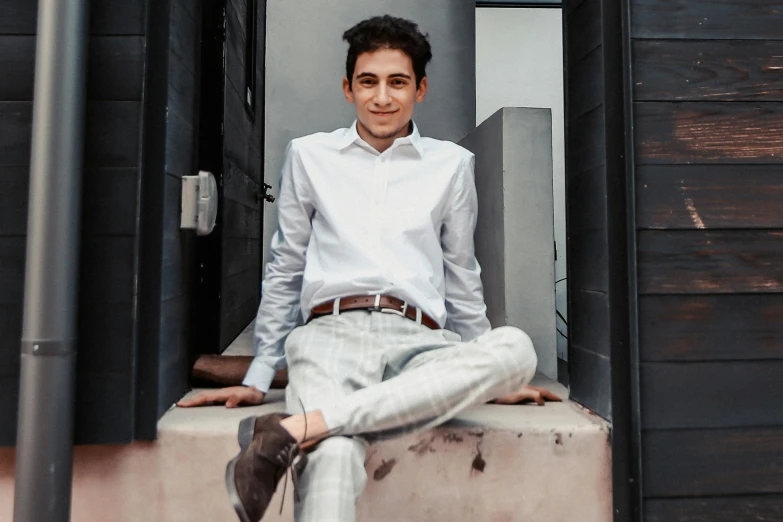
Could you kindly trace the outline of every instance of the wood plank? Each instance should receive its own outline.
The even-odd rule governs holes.
[[[197,137],[194,127],[193,115],[186,119],[173,111],[169,111],[167,115],[166,144],[166,151],[165,164],[166,172],[179,177],[190,175],[197,175],[196,165]]]
[[[227,347],[244,329],[256,316],[259,304],[259,297],[252,297],[235,309],[230,315],[223,317],[220,333],[220,344],[221,350]]]
[[[726,522],[749,521],[783,522],[783,495],[766,495],[762,496],[746,496],[701,498],[661,499],[652,499],[644,501],[644,520],[648,522]]]
[[[570,68],[592,51],[601,45],[602,39],[601,10],[600,0],[585,0],[567,16],[565,23],[566,39],[566,62]]]
[[[221,317],[224,318],[231,315],[239,308],[251,299],[260,299],[261,275],[259,270],[252,268],[245,271],[222,279],[221,298]],[[243,318],[246,327],[256,314],[247,318]]]
[[[723,39],[783,39],[783,11],[779,0],[632,0],[630,9],[632,33],[632,38]]]
[[[22,321],[23,307],[21,302],[14,304],[0,304],[0,376],[9,375],[18,375],[20,360]]]
[[[643,432],[642,447],[644,496],[649,497],[668,497],[769,494],[783,492],[783,475],[779,466],[783,459],[783,428],[748,428],[743,429],[652,431]]]
[[[0,192],[0,236],[25,235],[27,230],[27,212],[29,196],[29,167],[0,167],[0,182],[3,188]]]
[[[138,167],[139,161],[139,145],[140,139],[139,130],[141,115],[141,103],[136,101],[95,101],[87,103],[86,141],[85,164],[91,167]]]
[[[783,101],[783,41],[728,41],[704,40],[682,41],[654,40],[633,41],[633,57],[634,101],[721,101],[726,100],[749,101]]]
[[[223,197],[246,206],[253,210],[260,211],[261,205],[260,194],[261,186],[253,179],[231,162],[227,162],[226,169],[223,174]]]
[[[607,292],[609,283],[608,258],[608,240],[606,194],[606,170],[603,166],[568,177],[568,213],[567,217],[568,227],[569,288]]]
[[[30,146],[32,127],[32,102],[4,102],[0,101],[0,167],[17,167],[30,165]]]
[[[604,81],[603,48],[599,46],[568,70],[568,98],[567,117],[570,122],[574,120],[604,103]]]
[[[713,103],[695,103],[641,102],[634,105],[636,164],[729,163],[781,163],[783,159],[783,103],[739,103],[735,102]]]
[[[233,238],[223,238],[222,269],[222,277],[225,278],[252,269],[261,272],[261,239]]]
[[[201,27],[200,20],[195,20],[186,7],[180,2],[171,2],[170,8],[171,10],[169,34],[170,55],[179,60],[184,66],[189,71],[195,76],[198,76],[200,72],[199,64],[200,60],[200,39]]]
[[[26,236],[15,236],[13,237],[0,237],[0,304],[19,304],[23,302],[26,247]]]
[[[223,238],[235,238],[258,239],[261,237],[261,212],[236,202],[230,199],[223,199],[223,217],[221,226],[222,230]]]
[[[226,14],[225,71],[227,80],[227,84],[230,84],[243,101],[244,100],[245,78],[245,57],[246,49],[244,25],[244,6],[241,13],[237,13],[230,1]]]
[[[132,377],[130,373],[83,373],[78,376],[76,385],[75,440],[76,444],[127,444],[133,441],[132,430],[133,426],[132,409],[133,402]]]
[[[0,418],[4,419],[4,422],[0,422],[0,446],[14,446],[16,439],[16,434],[18,410],[19,379],[18,375],[0,375]]]
[[[725,293],[778,293],[783,291],[783,272],[780,261],[783,256],[783,231],[643,231],[638,234],[638,260],[639,290],[640,294]]]
[[[145,0],[105,0],[100,2],[92,2],[90,8],[90,34],[118,35],[143,35],[145,31]],[[27,0],[4,0],[0,5],[0,34],[36,34],[37,18],[38,2]]]
[[[639,300],[640,357],[642,361],[681,361],[783,359],[783,294],[752,294],[746,295],[667,296],[642,296]]]
[[[161,300],[163,301],[190,293],[196,283],[195,279],[197,270],[196,245],[199,239],[193,231],[180,229],[181,211],[181,179],[167,173],[164,182],[164,207],[162,228],[163,232],[162,247]]]
[[[676,363],[642,363],[641,372],[642,425],[644,429],[668,429],[761,426],[783,426],[783,410],[780,406],[783,401],[783,360],[769,361],[739,361]]]
[[[604,107],[602,105],[572,121],[566,122],[568,139],[567,148],[567,167],[569,172],[583,172],[606,164],[606,133]]]
[[[196,91],[200,81],[195,74],[188,70],[184,64],[176,56],[171,56],[169,61],[168,92],[168,106],[170,111],[175,113],[184,121],[195,129],[198,127],[199,119],[199,93]]]
[[[88,100],[140,100],[143,78],[144,56],[144,38],[137,36],[103,37],[95,36],[90,38],[89,45],[87,89]],[[14,36],[0,35],[0,71],[14,71],[6,77],[0,85],[0,100],[11,101],[32,101],[34,84],[35,36]]]
[[[589,291],[569,287],[569,297],[572,310],[577,311],[570,319],[568,330],[569,339],[572,345],[579,347],[603,357],[609,357],[610,330],[609,317],[609,300],[608,293]]]
[[[165,301],[161,306],[161,332],[159,378],[159,387],[157,399],[157,406],[159,415],[166,411],[173,403],[181,398],[189,388],[189,370],[191,363],[189,349],[192,341],[190,316],[192,299],[192,295],[183,295]]]
[[[80,289],[81,303],[99,304],[110,303],[125,303],[132,302],[134,295],[135,267],[135,238],[126,236],[116,237],[88,237],[82,240],[80,256]]]
[[[80,306],[78,322],[78,360],[77,369],[80,374],[95,373],[109,373],[120,374],[129,370],[132,366],[132,351],[134,323],[134,306],[132,302],[125,303],[108,303],[94,304],[86,303]]]
[[[580,348],[571,343],[569,353],[570,399],[579,403],[611,422],[612,418],[611,395],[611,370],[610,359]]]
[[[137,223],[138,183],[139,170],[135,168],[101,168],[86,171],[83,186],[82,211],[82,227],[87,235],[135,236]]]
[[[749,165],[738,166],[720,165],[709,166],[701,165],[653,166],[641,166],[636,169],[637,227],[650,229],[690,229],[783,228],[783,172],[779,166]]]

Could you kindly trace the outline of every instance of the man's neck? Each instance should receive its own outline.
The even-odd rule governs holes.
[[[391,147],[396,139],[408,136],[413,133],[414,124],[412,120],[399,132],[393,136],[388,138],[376,138],[363,126],[361,122],[357,120],[357,132],[362,139],[380,153],[383,153]]]

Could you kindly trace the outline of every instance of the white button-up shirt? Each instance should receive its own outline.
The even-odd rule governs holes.
[[[355,124],[349,128],[297,138],[289,144],[282,169],[277,231],[271,242],[272,260],[267,264],[254,336],[255,357],[243,383],[267,392],[276,370],[285,367],[284,340],[316,304],[351,295],[390,294],[422,309],[441,325],[459,334],[466,341],[489,331],[478,262],[475,257],[473,236],[477,217],[477,199],[474,180],[474,155],[452,142],[421,137],[415,124],[411,135],[396,139],[392,146],[381,154],[359,137]]]

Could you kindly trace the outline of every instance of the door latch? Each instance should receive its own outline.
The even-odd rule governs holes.
[[[262,199],[269,203],[273,203],[276,198],[272,195],[268,193],[268,190],[272,189],[272,186],[266,183],[263,183],[263,188],[259,192],[257,200],[259,201]]]

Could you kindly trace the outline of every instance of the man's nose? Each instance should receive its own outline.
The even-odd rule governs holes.
[[[378,86],[376,91],[375,100],[376,104],[381,105],[386,105],[391,102],[391,98],[388,86],[382,84]]]

